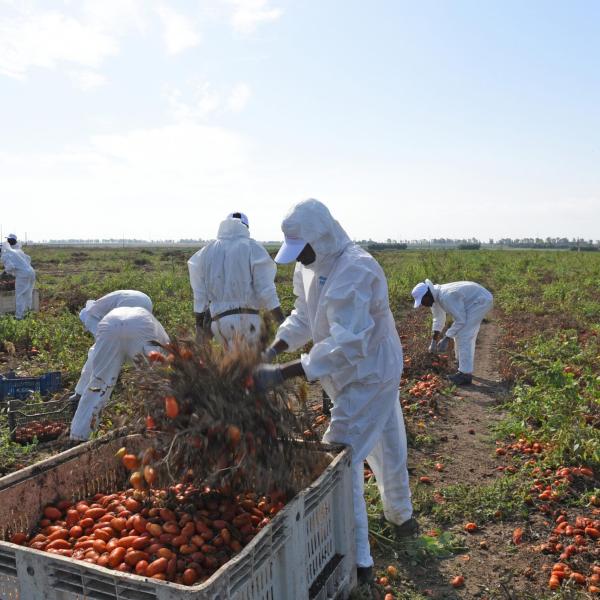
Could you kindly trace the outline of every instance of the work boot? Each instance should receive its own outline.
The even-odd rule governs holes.
[[[468,385],[472,384],[472,375],[470,374],[462,373],[461,371],[457,371],[456,373],[447,377],[447,379],[455,385],[459,386]]]
[[[380,524],[390,526],[396,538],[410,537],[419,533],[419,525],[417,520],[413,517],[399,525],[387,520],[383,514],[380,517]]]
[[[357,566],[357,584],[359,585],[372,584],[374,581],[374,576],[373,567],[363,567]]]

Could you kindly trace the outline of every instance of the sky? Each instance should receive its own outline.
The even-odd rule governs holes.
[[[0,0],[0,228],[34,240],[77,238],[211,239],[228,212],[243,211],[249,216],[252,236],[261,240],[281,240],[280,223],[294,203],[311,196],[322,200],[353,239],[488,238],[561,236],[600,239],[600,3],[595,0],[421,0],[63,0]]]

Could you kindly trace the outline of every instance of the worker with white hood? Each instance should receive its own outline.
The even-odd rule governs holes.
[[[411,293],[414,299],[414,307],[423,306],[431,308],[433,318],[431,342],[429,348],[429,352],[446,352],[450,339],[454,339],[455,351],[458,362],[458,371],[447,378],[456,385],[467,385],[472,383],[476,340],[481,323],[486,315],[493,308],[493,294],[476,282],[462,281],[444,284],[434,284],[428,279],[415,286]],[[454,321],[442,338],[442,332],[445,325],[447,312],[453,317]]]
[[[15,297],[16,307],[15,316],[18,320],[23,319],[27,311],[31,310],[33,303],[33,292],[36,276],[35,271],[31,265],[31,258],[22,250],[15,234],[10,234],[2,245],[2,250],[0,255],[6,272],[15,277]]]
[[[84,389],[71,425],[70,436],[72,440],[87,440],[92,432],[98,427],[100,413],[109,400],[124,362],[133,360],[139,356],[147,356],[152,350],[159,351],[170,340],[163,327],[153,315],[145,308],[124,306],[112,310],[98,323],[90,373],[89,382]]]
[[[254,344],[260,337],[261,321],[260,310],[270,311],[277,323],[281,323],[284,317],[277,294],[275,284],[276,266],[263,246],[250,237],[248,217],[243,213],[237,212],[231,214],[220,224],[217,239],[206,245],[189,259],[188,264],[191,285],[193,292],[197,337],[214,337],[221,343],[227,345],[238,339]]]
[[[371,582],[373,561],[369,549],[367,512],[364,496],[363,461],[367,460],[375,475],[383,503],[385,519],[393,525],[397,535],[410,535],[418,530],[412,508],[407,467],[407,440],[399,399],[399,387],[403,366],[402,346],[389,305],[387,281],[382,269],[373,257],[352,241],[323,203],[310,198],[296,205],[281,224],[285,240],[275,260],[278,264],[298,261],[293,278],[295,309],[278,330],[275,340],[265,354],[271,358],[283,351],[296,351],[312,341],[313,347],[298,360],[280,365],[262,364],[255,370],[255,384],[260,389],[269,389],[292,377],[303,376],[309,381],[319,380],[333,402],[330,424],[323,438],[325,442],[351,445],[353,460],[353,492],[356,527],[357,575],[361,583]]]
[[[118,307],[142,307],[152,314],[153,306],[151,299],[145,293],[135,290],[118,290],[107,294],[96,300],[91,299],[87,301],[85,307],[79,312],[79,317],[86,329],[95,337],[99,323],[109,312]],[[95,344],[90,347],[87,360],[83,368],[78,382],[75,389],[75,393],[69,399],[78,401],[89,384],[92,373],[93,355],[95,351]]]

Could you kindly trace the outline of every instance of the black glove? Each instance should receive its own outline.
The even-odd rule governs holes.
[[[253,373],[254,383],[256,390],[260,392],[266,392],[282,384],[284,380],[281,367],[279,365],[259,364],[255,369]]]
[[[448,349],[449,341],[450,343],[450,338],[446,337],[443,337],[441,341],[437,343],[437,351],[442,353],[444,352]]]

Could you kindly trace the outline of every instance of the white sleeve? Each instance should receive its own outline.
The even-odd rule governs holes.
[[[254,292],[262,308],[266,310],[272,310],[280,306],[280,302],[277,293],[275,283],[275,279],[277,268],[275,264],[264,247],[256,243],[252,243],[251,256],[252,281]]]
[[[451,292],[444,297],[444,301],[447,309],[454,319],[453,323],[446,333],[446,337],[455,337],[465,325],[466,321],[466,313],[463,296],[457,292]]]
[[[295,306],[292,312],[281,325],[278,330],[276,336],[276,341],[281,340],[287,343],[290,351],[294,351],[306,345],[312,338],[312,334],[307,313],[307,308],[303,283],[302,274],[298,266],[294,272],[293,281],[293,291],[296,296]]]
[[[208,297],[204,274],[204,265],[203,256],[206,246],[193,255],[188,261],[188,267],[190,279],[190,283],[193,291],[194,309],[194,313],[204,313],[208,308]]]
[[[95,318],[99,321],[105,317],[110,311],[117,307],[117,301],[115,295],[107,294],[94,302],[90,307],[88,313],[89,317]]]
[[[301,355],[302,365],[308,380],[313,381],[324,376],[330,376],[339,371],[355,365],[365,358],[368,354],[375,324],[370,311],[372,292],[373,272],[364,269],[352,268],[345,272],[342,281],[328,289],[325,296],[327,321],[329,326],[328,336],[314,345],[308,354]]]
[[[438,302],[434,302],[431,308],[432,315],[433,319],[432,326],[432,332],[441,332],[445,326],[446,320],[446,313]]]

